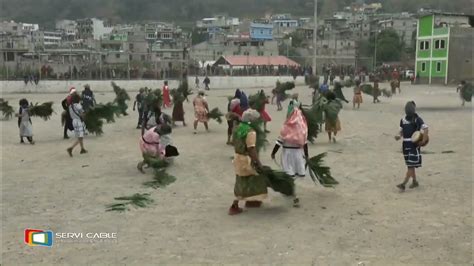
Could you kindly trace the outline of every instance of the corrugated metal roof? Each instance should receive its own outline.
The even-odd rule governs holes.
[[[271,65],[276,66],[280,65],[295,66],[299,66],[299,64],[292,60],[284,56],[224,56],[222,57],[230,66],[266,66]],[[223,61],[218,59],[216,63],[220,63]]]

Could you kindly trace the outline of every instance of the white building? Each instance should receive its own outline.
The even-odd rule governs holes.
[[[70,20],[61,20],[56,22],[56,29],[63,32],[64,34],[64,38],[69,41],[74,41],[77,37],[78,32],[77,27],[77,22]]]
[[[83,19],[75,21],[77,22],[78,38],[81,39],[88,39],[101,40],[104,36],[109,34],[113,31],[113,27],[106,25],[106,23],[102,20],[94,18],[90,18],[86,19]]]

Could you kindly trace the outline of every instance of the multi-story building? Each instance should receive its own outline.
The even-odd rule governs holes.
[[[274,37],[279,38],[281,38],[288,34],[289,34],[295,31],[299,26],[299,22],[297,19],[293,19],[290,14],[276,14],[278,15],[273,15],[271,18],[273,26],[273,33]]]
[[[410,15],[406,13],[402,13],[401,15],[396,16],[392,16],[386,19],[382,19],[378,21],[378,29],[382,30],[385,29],[392,29],[396,32],[407,47],[411,47],[414,43],[416,35],[416,26],[417,20]]]
[[[66,41],[75,41],[77,38],[78,33],[77,26],[77,22],[72,20],[61,20],[56,22],[56,30],[62,31],[63,33],[63,39]]]
[[[470,15],[447,13],[430,13],[432,14],[421,15],[418,20],[417,32],[416,59],[415,72],[418,78],[421,83],[440,83],[445,84],[462,80],[473,80],[474,76],[473,61],[474,49],[472,43],[474,36],[474,16]]]
[[[113,28],[105,23],[105,22],[99,19],[93,18],[88,18],[84,19],[81,19],[76,21],[77,23],[77,27],[78,39],[82,39],[84,40],[88,39],[99,40],[103,38],[106,35],[112,32]]]
[[[222,56],[242,55],[249,56],[274,56],[278,55],[278,43],[274,40],[261,41],[251,39],[248,34],[241,34],[237,35],[232,35],[226,36],[220,39],[209,40],[209,41],[198,44],[192,47],[190,53],[192,59],[198,61],[213,61]]]
[[[63,36],[63,32],[59,31],[37,31],[32,33],[32,41],[35,47],[40,48],[38,47],[45,48],[51,48],[60,46],[62,42]]]
[[[265,23],[262,21],[258,21],[250,24],[250,37],[252,40],[259,41],[273,40],[273,24],[268,23],[270,22]]]

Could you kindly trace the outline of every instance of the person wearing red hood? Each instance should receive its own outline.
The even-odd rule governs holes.
[[[69,94],[68,95],[62,102],[62,106],[64,110],[63,114],[62,115],[62,121],[64,125],[64,136],[63,134],[64,139],[69,139],[68,133],[67,135],[68,130],[74,130],[71,117],[69,113],[69,106],[72,105],[72,96],[77,93],[75,88],[71,87],[69,90]]]
[[[281,146],[282,147],[281,164],[284,171],[295,179],[299,177],[305,177],[306,171],[306,158],[308,158],[308,147],[307,142],[308,132],[308,128],[306,120],[298,105],[291,107],[292,110],[284,124],[271,155],[271,159],[275,159],[275,156]],[[295,196],[293,204],[294,207],[299,207],[299,199]]]

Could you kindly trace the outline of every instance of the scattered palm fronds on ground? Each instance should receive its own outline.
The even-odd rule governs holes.
[[[333,187],[339,183],[331,176],[330,169],[329,167],[323,165],[323,158],[328,154],[326,153],[322,153],[309,159],[307,159],[307,162],[309,170],[310,175],[312,179],[316,184],[317,180],[322,186],[327,187]]]
[[[149,204],[153,203],[153,199],[150,198],[150,194],[148,193],[136,193],[135,195],[129,196],[117,197],[113,199],[120,201],[120,203],[111,204],[106,206],[106,211],[114,211],[123,212],[129,210],[130,210],[129,206],[132,206],[136,208],[144,208],[148,206]]]
[[[144,182],[143,185],[147,187],[151,187],[155,189],[165,187],[170,184],[176,181],[175,177],[166,173],[166,169],[169,165],[168,161],[162,160],[160,159],[150,155],[144,154],[143,156],[145,164],[152,168],[154,172],[153,180],[151,181]]]
[[[35,105],[31,104],[29,108],[29,112],[31,116],[35,117],[39,117],[45,120],[48,120],[54,112],[53,107],[52,109],[53,102],[47,102],[40,104],[36,103]]]
[[[107,123],[114,122],[114,115],[120,112],[120,108],[116,105],[111,103],[103,104],[99,103],[89,109],[85,114],[84,118],[84,122],[89,133],[99,135],[103,134],[103,129],[104,119]]]
[[[0,111],[1,111],[4,118],[5,119],[9,119],[13,116],[14,112],[14,111],[13,107],[8,104],[8,101],[6,101],[2,98],[0,98]]]
[[[294,196],[294,179],[283,171],[274,170],[267,166],[263,166],[257,171],[259,175],[264,177],[267,181],[268,187],[272,188],[275,191],[283,194],[287,196]]]
[[[223,114],[217,107],[213,109],[207,114],[208,118],[208,119],[212,119],[217,121],[220,125],[221,124],[223,120],[222,121]]]

